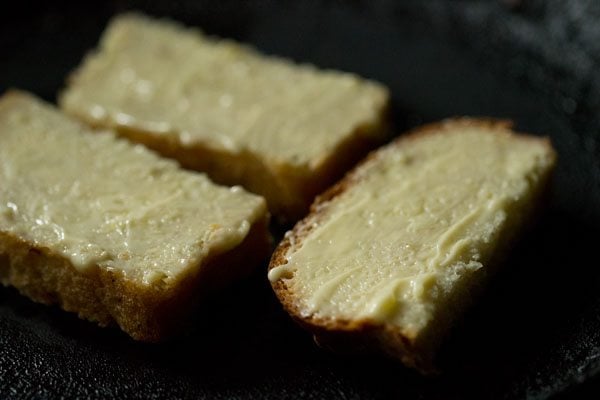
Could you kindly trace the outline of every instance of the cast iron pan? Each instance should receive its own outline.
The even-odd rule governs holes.
[[[178,1],[174,2],[126,1],[26,4],[20,2],[14,10],[3,9],[0,19],[0,91],[17,86],[52,101],[69,71],[76,66],[87,50],[93,47],[111,14],[135,8],[157,16],[169,16],[212,33],[249,42],[263,51],[330,68],[352,71],[384,83],[392,89],[394,121],[397,133],[422,123],[456,115],[482,115],[513,119],[518,129],[550,136],[560,155],[553,192],[543,219],[512,253],[505,268],[453,332],[441,351],[442,375],[426,379],[390,360],[374,357],[354,357],[331,354],[316,347],[309,336],[293,324],[277,302],[265,277],[266,263],[254,275],[206,302],[188,331],[175,341],[158,345],[137,344],[116,329],[100,329],[56,308],[36,305],[9,288],[0,289],[0,398],[211,398],[267,399],[504,398],[536,398],[579,396],[600,391],[600,277],[597,255],[600,227],[600,41],[598,3],[590,1],[403,1],[349,2],[327,1],[294,2],[274,1]]]

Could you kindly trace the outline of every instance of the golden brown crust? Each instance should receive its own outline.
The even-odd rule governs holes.
[[[250,269],[265,259],[271,246],[266,217],[254,223],[244,241],[230,252],[210,256],[198,267],[189,267],[190,276],[180,277],[172,285],[153,286],[145,285],[135,280],[129,280],[121,273],[96,267],[83,272],[77,269],[65,258],[52,252],[47,248],[35,246],[7,233],[0,232],[0,283],[16,287],[23,294],[35,301],[46,304],[57,304],[65,310],[77,313],[79,317],[97,322],[101,326],[116,324],[136,340],[154,342],[166,339],[180,329],[197,298],[233,279],[249,273]]]
[[[435,331],[431,331],[424,337],[416,337],[410,332],[400,331],[397,327],[379,324],[366,320],[323,319],[313,315],[304,316],[294,294],[286,284],[286,280],[294,275],[279,279],[272,283],[273,290],[287,312],[302,326],[313,334],[316,342],[321,345],[335,350],[366,351],[377,351],[399,359],[406,365],[416,368],[425,374],[435,372],[434,359],[434,352],[439,345],[440,335]],[[361,173],[368,165],[377,161],[387,149],[398,147],[409,141],[417,140],[425,135],[438,134],[465,126],[476,127],[500,134],[507,134],[522,140],[542,142],[554,157],[556,156],[549,139],[519,134],[510,130],[512,126],[511,121],[464,117],[445,120],[437,123],[428,124],[415,129],[401,136],[386,146],[372,152],[341,180],[315,199],[310,208],[310,213],[296,224],[292,230],[287,233],[272,255],[269,270],[287,263],[286,255],[300,248],[303,240],[325,216],[334,200],[355,185],[360,184]],[[448,328],[451,320],[440,314],[439,317],[444,320],[440,325],[440,332]],[[544,192],[547,186],[543,184],[539,192]],[[494,265],[502,260],[493,260]]]

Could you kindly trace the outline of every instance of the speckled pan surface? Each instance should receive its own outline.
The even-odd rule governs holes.
[[[0,288],[0,398],[237,398],[241,399],[320,398],[374,399],[397,398],[518,398],[577,397],[600,392],[600,278],[596,248],[600,235],[600,113],[600,30],[600,7],[593,1],[525,0],[518,2],[450,0],[349,2],[211,1],[160,2],[115,0],[106,2],[28,4],[0,14],[0,92],[11,86],[28,90],[52,101],[69,73],[96,42],[110,15],[134,8],[156,16],[167,15],[208,32],[249,42],[263,51],[327,67],[355,72],[388,85],[393,95],[393,116],[398,132],[422,123],[456,115],[481,115],[514,119],[517,129],[550,136],[560,156],[546,215],[510,256],[507,267],[454,331],[441,352],[443,375],[426,379],[394,362],[378,358],[338,356],[316,348],[310,337],[291,322],[273,295],[266,279],[266,268],[208,302],[183,337],[169,344],[149,345],[135,343],[117,331],[98,328],[60,310],[31,303],[11,289]]]

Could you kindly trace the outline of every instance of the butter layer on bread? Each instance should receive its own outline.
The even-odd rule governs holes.
[[[182,170],[175,162],[163,159],[140,145],[133,145],[110,132],[96,133],[65,116],[51,106],[23,92],[11,92],[0,98],[0,260],[0,281],[14,286],[35,300],[59,304],[64,308],[103,325],[116,321],[132,337],[148,340],[159,339],[175,321],[161,321],[168,309],[187,296],[194,286],[210,286],[213,276],[235,277],[265,256],[268,250],[267,213],[264,198],[245,192],[241,187],[228,188],[215,185],[204,175]],[[248,255],[248,261],[230,265],[219,265],[220,271],[213,271],[213,266],[248,240],[254,241],[256,255]]]
[[[252,49],[229,40],[211,39],[198,30],[185,28],[175,23],[126,13],[113,19],[103,36],[98,50],[89,55],[71,78],[60,99],[61,108],[95,126],[115,128],[122,135],[151,147],[163,154],[176,159],[186,167],[207,172],[215,181],[226,184],[239,184],[265,197],[272,212],[289,220],[302,216],[315,195],[325,188],[383,137],[384,113],[388,100],[388,91],[379,84],[361,79],[352,74],[319,70],[309,65],[299,65],[280,58],[264,56]]]
[[[271,262],[269,277],[279,298],[294,317],[335,348],[335,333],[346,333],[358,340],[372,341],[371,345],[423,370],[430,368],[434,350],[451,323],[471,300],[472,293],[496,267],[518,235],[532,218],[555,161],[555,154],[548,140],[513,133],[505,123],[465,119],[458,119],[423,128],[375,152],[314,204],[311,213],[290,232],[276,250]]]

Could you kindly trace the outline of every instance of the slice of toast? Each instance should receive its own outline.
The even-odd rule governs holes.
[[[164,160],[141,145],[133,145],[109,132],[91,134],[90,130],[30,95],[14,91],[0,98],[0,251],[0,283],[16,287],[23,294],[38,302],[49,304],[56,303],[66,310],[104,326],[115,323],[136,340],[158,341],[179,329],[196,297],[249,272],[252,267],[266,258],[269,251],[268,217],[265,200],[238,187],[228,188],[215,185],[201,174],[181,170],[174,161]]]
[[[279,58],[263,56],[251,48],[229,41],[205,37],[199,30],[185,28],[175,23],[126,13],[113,19],[104,34],[98,50],[88,56],[71,78],[58,102],[65,111],[94,126],[113,128],[120,134],[179,161],[185,167],[205,172],[216,182],[229,185],[238,184],[265,197],[272,213],[284,219],[295,220],[305,214],[315,195],[323,191],[384,138],[388,92],[383,86],[346,73],[318,70],[310,65],[299,65]]]
[[[269,278],[276,294],[292,317],[314,334],[317,341],[327,347],[377,350],[398,358],[408,365],[426,372],[434,369],[434,353],[450,326],[462,313],[486,278],[496,269],[519,234],[531,219],[544,191],[555,162],[555,154],[548,139],[515,134],[505,122],[465,119],[456,119],[421,128],[372,153],[368,158],[315,201],[308,216],[301,220],[279,245],[271,260]]]

